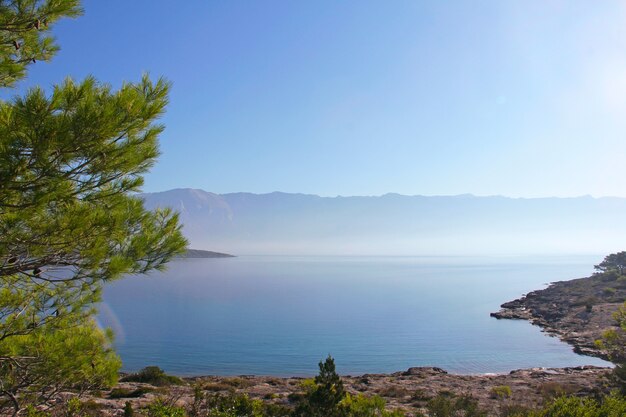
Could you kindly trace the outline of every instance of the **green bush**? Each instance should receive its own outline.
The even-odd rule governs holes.
[[[113,388],[109,394],[109,398],[113,399],[128,398],[137,398],[154,391],[155,390],[147,387],[141,387],[134,389],[123,388],[117,387],[119,388]]]
[[[615,294],[617,290],[615,288],[609,287],[607,287],[603,289],[603,294],[606,296],[611,296]]]
[[[352,396],[348,394],[341,402],[341,407],[346,417],[404,417],[404,413],[398,410],[389,411],[385,410],[385,403],[384,399],[378,396],[367,397],[363,395]]]
[[[25,410],[25,416],[28,417],[50,417],[50,414],[47,412],[39,410],[32,405],[28,405]]]
[[[416,389],[411,396],[411,399],[416,402],[421,402],[431,400],[432,396],[428,394],[422,389]]]
[[[492,398],[503,399],[511,397],[512,393],[510,386],[506,385],[502,385],[504,386],[496,386],[491,389],[491,394]]]
[[[127,401],[126,403],[125,401],[124,412],[123,416],[126,417],[134,417],[134,411],[131,403]]]
[[[225,395],[217,394],[211,394],[207,395],[196,389],[194,397],[194,402],[189,412],[190,417],[286,417],[291,414],[291,410],[283,406],[266,403],[260,400],[250,399],[246,394],[229,394]]]
[[[429,401],[427,405],[428,415],[431,417],[485,417],[487,416],[486,412],[480,409],[478,405],[478,401],[474,398],[468,395],[456,396],[456,395],[446,391],[447,392],[441,392],[435,397]]]
[[[305,379],[300,382],[300,386],[305,392],[301,394],[290,394],[288,398],[297,404],[292,416],[297,417],[401,417],[405,415],[400,410],[390,411],[385,410],[385,400],[379,396],[367,397],[362,395],[352,396],[346,392],[340,377],[336,372],[333,358],[329,355],[325,361],[319,363],[319,374],[313,379]],[[397,387],[402,389],[402,395],[408,395],[408,391],[401,387]],[[393,389],[394,396],[399,391]]]
[[[558,398],[540,410],[519,414],[514,417],[622,417],[626,416],[626,398],[616,393],[614,393],[598,401],[592,398],[566,397],[562,397]]]
[[[147,409],[147,413],[148,417],[187,417],[184,409],[173,405],[167,404],[162,400],[159,399],[149,405]]]
[[[183,382],[180,378],[166,374],[163,370],[156,366],[147,366],[137,373],[125,376],[121,381],[128,382],[137,382],[150,384],[156,386],[179,385],[183,384]]]
[[[546,399],[553,399],[559,397],[576,393],[579,389],[579,387],[575,385],[571,384],[554,382],[546,382],[539,387],[539,393]]]

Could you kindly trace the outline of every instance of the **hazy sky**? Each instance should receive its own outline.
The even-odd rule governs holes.
[[[500,194],[510,196],[626,195],[626,1],[416,1],[228,1],[86,0],[84,17],[58,24],[56,33],[63,51],[49,64],[36,64],[20,88],[36,83],[48,87],[69,75],[79,79],[89,74],[117,86],[124,80],[138,80],[144,71],[167,78],[174,83],[162,138],[162,158],[147,178],[145,191],[156,191],[179,187],[194,187],[216,192],[248,191],[255,192],[285,191],[332,195],[372,195],[394,192],[406,194]]]

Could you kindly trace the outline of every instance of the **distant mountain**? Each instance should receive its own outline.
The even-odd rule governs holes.
[[[279,193],[259,194],[243,193],[217,194],[195,189],[175,189],[170,191],[141,194],[147,208],[170,207],[180,212],[185,234],[194,247],[208,247],[239,254],[400,255],[557,254],[591,253],[600,254],[626,249],[626,199],[581,197],[573,198],[534,198],[478,197],[470,195],[446,196],[409,196],[391,194],[375,197],[321,197],[314,195]]]

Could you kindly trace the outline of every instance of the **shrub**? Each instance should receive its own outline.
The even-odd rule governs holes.
[[[521,416],[528,417],[622,417],[626,416],[626,398],[617,394],[611,394],[598,401],[592,398],[564,397],[558,398],[546,406],[541,410],[527,413]]]
[[[185,409],[172,405],[166,404],[163,400],[159,399],[149,405],[147,409],[147,413],[148,417],[186,417]]]
[[[153,392],[155,390],[147,387],[140,387],[134,390],[126,388],[118,388],[111,389],[110,395],[109,393],[109,398],[113,399],[126,398],[137,398],[142,396],[147,393]]]
[[[226,394],[228,395],[214,394],[206,395],[196,389],[193,404],[189,413],[190,417],[286,417],[291,414],[291,410],[283,406],[265,403],[263,401],[251,399],[246,395],[238,394]]]
[[[613,382],[621,391],[622,395],[626,395],[626,302],[612,315],[618,326],[605,332],[601,340],[596,341],[596,345],[601,349],[605,350],[609,358],[615,365],[611,378]]]
[[[254,385],[254,383],[246,379],[240,377],[237,377],[233,378],[223,379],[222,382],[235,388],[241,388],[241,389],[250,387],[250,386]]]
[[[524,417],[530,415],[531,409],[525,406],[518,404],[505,404],[500,408],[499,417]]]
[[[478,401],[475,398],[468,395],[457,396],[448,392],[440,392],[437,396],[430,400],[427,405],[428,415],[431,417],[485,417],[487,416],[486,412],[480,409],[478,405]]]
[[[134,415],[134,411],[131,403],[127,401],[126,403],[125,401],[124,412],[124,417],[133,417]]]
[[[512,395],[512,391],[510,387],[511,386],[505,385],[501,386],[496,386],[491,389],[491,394],[492,398],[503,399],[508,398]]]
[[[28,417],[50,417],[50,414],[44,411],[39,410],[32,405],[28,405],[25,410],[25,416]]]
[[[546,399],[552,399],[566,395],[570,395],[573,394],[579,390],[579,387],[571,384],[563,384],[556,382],[546,382],[539,387],[539,393]]]
[[[348,417],[404,417],[404,413],[398,410],[389,411],[385,410],[385,400],[378,396],[368,397],[362,395],[352,396],[348,394],[341,403],[341,407],[343,408],[345,414],[344,415]]]
[[[137,382],[150,384],[156,386],[179,385],[183,383],[183,382],[180,378],[166,374],[163,370],[156,366],[147,366],[137,373],[129,375],[121,379],[122,381],[129,382]]]
[[[607,287],[603,289],[603,294],[606,296],[611,296],[615,294],[616,293],[616,289],[611,287]]]
[[[427,401],[431,399],[433,397],[428,394],[422,389],[416,389],[411,396],[411,400],[418,402]]]
[[[71,397],[66,403],[66,415],[69,417],[78,416],[81,411],[81,401],[76,397]]]

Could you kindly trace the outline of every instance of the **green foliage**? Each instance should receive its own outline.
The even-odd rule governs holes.
[[[348,394],[341,402],[341,407],[347,417],[403,417],[404,413],[398,410],[389,411],[385,410],[385,400],[377,396],[367,397],[362,395],[352,396]]]
[[[291,411],[287,408],[282,406],[266,403],[260,400],[256,400],[250,399],[247,395],[237,394],[230,394],[226,395],[216,394],[212,394],[208,395],[203,393],[200,387],[196,387],[193,403],[189,413],[190,417],[285,417],[290,415]]]
[[[606,296],[610,296],[615,295],[616,291],[617,291],[615,288],[607,287],[603,289],[603,294]]]
[[[34,406],[29,404],[25,409],[25,414],[23,414],[27,417],[50,417],[50,414],[44,411],[36,409]]]
[[[141,387],[134,389],[122,388],[118,387],[112,389],[108,397],[112,399],[127,398],[138,398],[143,396],[148,393],[155,391],[153,388],[145,387]]]
[[[65,412],[67,417],[72,417],[79,416],[81,411],[82,407],[81,401],[76,397],[73,397],[68,400],[66,404],[66,408]]]
[[[496,386],[491,389],[491,397],[499,399],[503,399],[511,397],[512,393],[510,386],[506,385],[502,385],[504,386]]]
[[[138,382],[145,383],[157,386],[179,385],[183,383],[181,379],[175,376],[167,375],[163,370],[156,366],[149,366],[144,368],[135,374],[131,374],[123,378],[122,381],[129,382]]]
[[[609,359],[616,365],[612,374],[612,379],[622,392],[622,395],[626,395],[626,303],[624,303],[613,315],[617,325],[616,328],[606,331],[603,335],[602,340],[596,341],[597,346],[607,352]]]
[[[626,416],[626,398],[620,395],[614,393],[603,398],[599,401],[592,398],[568,397],[561,397],[556,399],[541,410],[521,412],[514,415],[517,417],[621,417]]]
[[[405,415],[400,411],[385,411],[385,400],[379,396],[367,397],[362,395],[352,396],[346,392],[340,377],[336,372],[334,359],[329,355],[324,362],[319,362],[319,374],[313,379],[305,379],[300,384],[301,388],[305,391],[304,395],[290,397],[298,403],[292,415],[296,417],[401,417]]]
[[[84,391],[114,384],[121,364],[119,359],[109,346],[111,335],[101,330],[91,321],[82,322],[71,328],[49,328],[43,326],[28,334],[6,338],[0,342],[0,351],[8,359],[0,362],[0,373],[5,392],[21,394],[13,398],[18,404],[13,405],[20,409],[20,402],[37,404],[45,401],[61,387]]]
[[[539,388],[539,392],[543,397],[545,399],[552,400],[552,399],[566,395],[571,395],[575,393],[579,390],[578,386],[572,384],[555,382],[544,382]]]
[[[303,401],[296,407],[295,416],[310,417],[331,417],[343,415],[343,410],[339,407],[339,403],[343,400],[346,394],[340,376],[336,373],[334,359],[329,355],[324,362],[319,361],[319,374],[314,378],[314,383],[306,393]]]
[[[487,416],[486,412],[480,409],[478,405],[478,401],[474,398],[466,395],[458,396],[448,392],[442,392],[428,402],[427,407],[429,417],[485,417]]]
[[[164,127],[156,122],[166,107],[169,84],[161,79],[153,83],[145,76],[139,83],[125,83],[118,91],[91,78],[78,83],[68,79],[47,94],[40,88],[33,88],[23,96],[0,102],[0,382],[0,408],[9,403],[16,413],[27,405],[47,402],[53,392],[69,388],[83,390],[110,386],[115,380],[120,361],[110,349],[111,335],[98,329],[93,322],[94,306],[100,300],[102,284],[128,273],[142,273],[163,268],[167,261],[183,250],[186,243],[180,231],[177,216],[169,211],[148,212],[134,195],[141,187],[143,174],[154,164],[158,155],[158,137]],[[64,17],[75,17],[81,13],[78,0],[20,0],[0,3],[0,87],[9,87],[25,75],[28,65],[51,58],[57,48],[49,32],[54,22]]]
[[[147,409],[147,417],[186,417],[185,411],[183,408],[168,404],[164,401],[159,399],[149,405]]]
[[[594,268],[602,273],[612,272],[616,272],[617,274],[622,275],[626,272],[626,251],[622,251],[617,253],[611,254],[605,257],[603,261],[599,264],[594,266]]]
[[[124,412],[123,416],[126,417],[134,417],[134,410],[131,403],[128,401],[126,401],[124,407]]]
[[[0,87],[10,87],[26,75],[27,67],[39,61],[48,61],[59,49],[49,31],[55,22],[64,17],[75,17],[82,13],[78,0],[46,0],[21,0],[19,1],[4,1],[0,3],[0,35],[2,39],[0,43]]]

